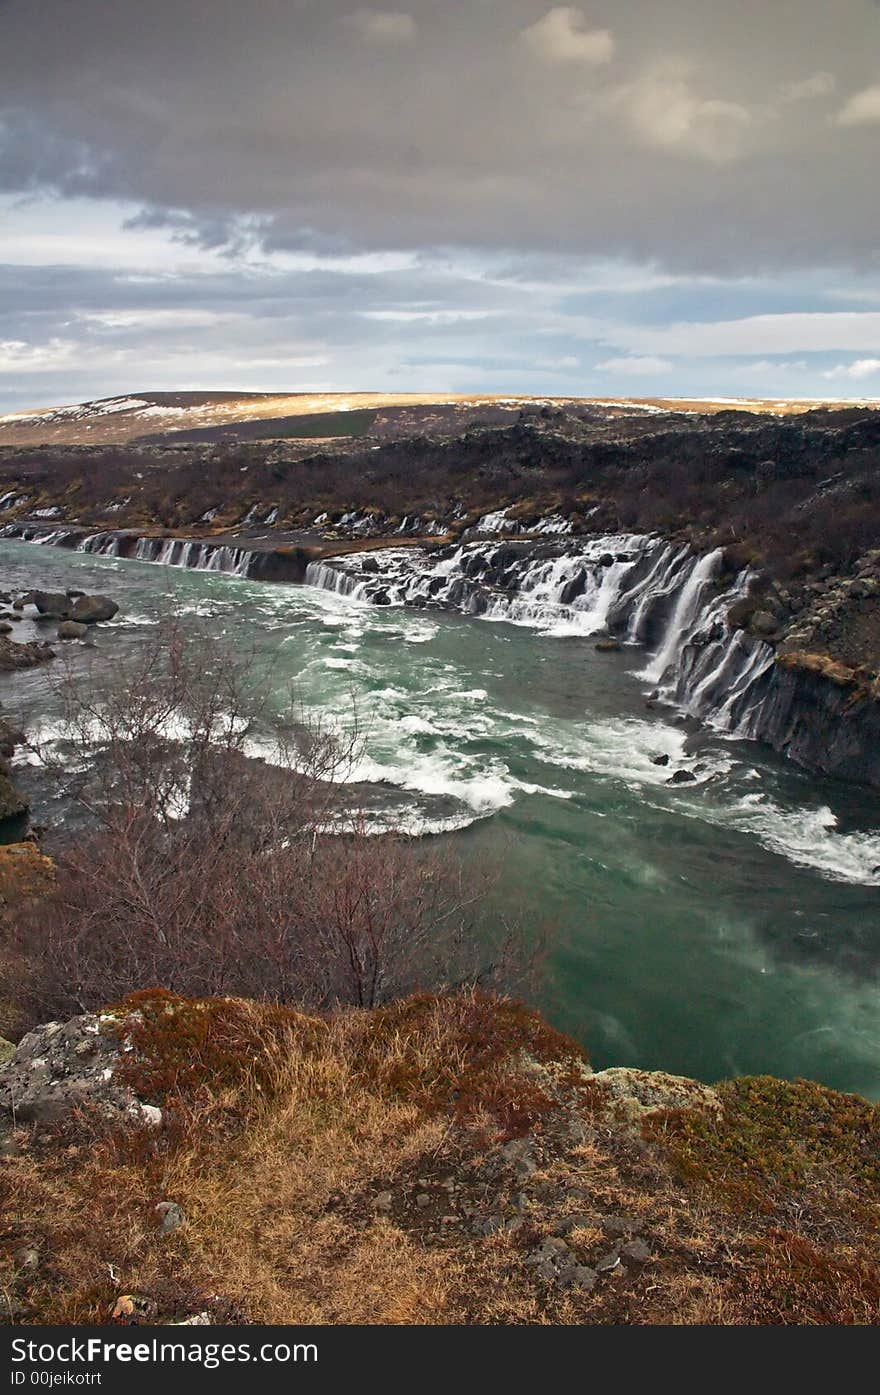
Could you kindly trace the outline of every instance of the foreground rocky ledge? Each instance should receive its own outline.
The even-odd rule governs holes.
[[[0,1076],[5,1159],[2,1283],[7,1316],[23,1322],[614,1323],[847,1323],[876,1321],[880,1284],[876,1248],[880,1178],[880,1113],[868,1102],[808,1083],[750,1077],[709,1086],[658,1072],[614,1069],[593,1073],[579,1048],[522,1007],[482,995],[428,996],[328,1019],[234,999],[191,1001],[155,991],[103,1012],[41,1027],[23,1039]]]

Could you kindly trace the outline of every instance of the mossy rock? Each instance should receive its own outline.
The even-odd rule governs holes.
[[[643,1123],[649,1117],[669,1111],[683,1111],[711,1119],[721,1114],[721,1102],[715,1089],[696,1080],[664,1072],[621,1067],[612,1067],[595,1074],[590,1083],[591,1104],[594,1112],[607,1113],[628,1133],[641,1137]]]

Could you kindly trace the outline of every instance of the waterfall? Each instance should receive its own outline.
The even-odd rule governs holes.
[[[225,545],[219,546],[193,540],[142,537],[138,539],[132,555],[135,559],[165,566],[212,571],[243,577],[247,577],[254,558],[254,551]]]
[[[663,642],[641,675],[649,682],[658,683],[668,671],[675,666],[690,638],[695,625],[700,621],[704,593],[720,568],[722,557],[721,548],[698,559],[695,564],[686,569],[686,578],[677,590],[671,616],[667,624]]]
[[[365,590],[365,583],[348,570],[321,562],[312,562],[306,566],[305,584],[324,590],[347,596],[358,598],[361,591]]]
[[[622,534],[599,537],[486,538],[440,548],[394,546],[308,563],[305,583],[366,604],[448,609],[494,621],[539,628],[548,634],[590,636],[610,629],[628,646],[640,646],[650,657],[634,675],[651,685],[661,699],[720,729],[756,738],[764,731],[776,681],[775,648],[743,632],[731,630],[725,621],[729,607],[748,590],[749,571],[723,580],[721,550],[701,556],[651,535]],[[259,554],[252,550],[198,540],[102,532],[85,537],[73,531],[8,525],[0,533],[39,543],[73,547],[102,556],[129,557],[158,565],[199,569],[243,577],[250,575]]]
[[[249,576],[256,554],[250,549],[185,539],[141,536],[107,531],[83,536],[67,528],[40,532],[12,524],[0,530],[0,536],[14,537],[40,545],[65,546],[94,555],[117,558],[130,558],[159,565],[204,570],[243,577]]]
[[[80,542],[78,549],[90,553],[99,555],[117,557],[119,556],[120,539],[119,534],[104,532],[88,536]]]
[[[722,550],[701,556],[645,534],[540,542],[518,540],[469,542],[434,553],[422,548],[388,548],[309,564],[305,583],[368,603],[451,609],[493,620],[539,628],[548,633],[589,636],[607,628],[619,634],[625,644],[647,648],[650,658],[635,675],[652,685],[660,698],[721,729],[748,736],[759,735],[763,702],[773,682],[774,647],[727,626],[726,615],[732,603],[746,592],[751,576],[747,570],[722,583]]]

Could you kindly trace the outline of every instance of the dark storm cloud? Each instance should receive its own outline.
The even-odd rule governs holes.
[[[144,219],[209,248],[258,234],[268,247],[334,249],[452,246],[654,259],[669,266],[727,273],[826,263],[877,266],[878,252],[875,162],[880,123],[880,14],[867,0],[653,0],[585,0],[581,7],[503,0],[444,6],[432,0],[380,0],[372,7],[345,0],[112,0],[7,0],[0,11],[0,185],[13,191],[41,188],[139,201]]]

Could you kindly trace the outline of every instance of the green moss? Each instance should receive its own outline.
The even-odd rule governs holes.
[[[357,438],[367,434],[373,425],[378,414],[375,410],[364,409],[334,413],[312,414],[277,422],[266,422],[263,435],[267,438],[283,439],[319,439],[337,437]]]
[[[808,1080],[782,1081],[765,1075],[724,1082],[716,1088],[724,1110],[719,1121],[685,1110],[668,1111],[651,1117],[644,1125],[644,1134],[665,1152],[682,1180],[706,1188],[737,1209],[771,1213],[784,1198],[790,1199],[809,1183],[826,1181],[832,1186],[845,1187],[851,1199],[874,1205],[880,1200],[880,1109],[857,1096],[842,1094]]]

